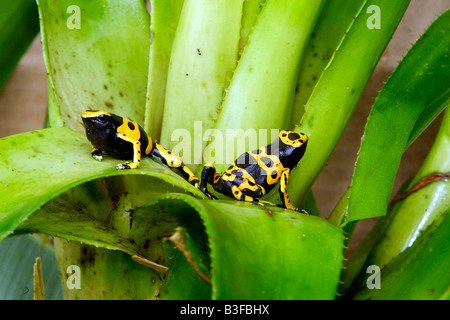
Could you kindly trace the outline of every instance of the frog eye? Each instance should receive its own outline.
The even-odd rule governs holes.
[[[108,120],[106,116],[107,115],[101,114],[99,115],[95,118],[98,122],[103,123],[107,123]]]
[[[298,133],[294,132],[290,132],[288,136],[288,139],[292,141],[294,141],[300,139],[300,135]]]

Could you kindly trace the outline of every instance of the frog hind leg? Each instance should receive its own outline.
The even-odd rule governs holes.
[[[133,161],[131,162],[124,162],[126,163],[116,165],[116,170],[136,169],[139,167],[141,158],[141,145],[140,141],[135,141],[126,137],[127,136],[120,135],[120,138],[133,144]]]
[[[162,163],[168,167],[177,169],[185,179],[187,181],[194,186],[198,188],[199,180],[194,174],[184,163],[181,158],[174,154],[157,143],[155,143],[155,147],[153,149],[151,155],[161,160]]]
[[[104,152],[103,150],[94,146],[92,146],[91,156],[96,160],[98,161],[102,161],[103,160],[103,156]]]

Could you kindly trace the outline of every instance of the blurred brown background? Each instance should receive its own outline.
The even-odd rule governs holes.
[[[367,117],[374,99],[384,83],[401,58],[424,31],[429,24],[442,12],[450,7],[450,0],[412,0],[410,5],[400,25],[391,42],[382,57],[340,142],[325,168],[314,185],[313,190],[322,216],[327,217],[348,186],[350,182],[354,164]],[[46,72],[43,61],[39,35],[30,47],[0,95],[0,117],[2,125],[0,127],[0,138],[6,136],[18,133],[42,128],[45,120],[47,97]],[[414,175],[420,166],[430,147],[436,134],[440,121],[435,121],[404,155],[395,185],[394,192],[408,178]],[[366,230],[373,225],[373,220],[368,220],[358,225],[357,234],[365,234]],[[352,239],[352,243],[358,239]]]

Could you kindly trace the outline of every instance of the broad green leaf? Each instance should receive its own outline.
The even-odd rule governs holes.
[[[123,226],[117,230],[124,234],[123,224],[129,229],[127,241],[136,245],[142,255],[171,268],[166,272],[157,272],[144,265],[138,264],[141,260],[133,257],[134,261],[122,252],[99,249],[74,242],[56,241],[56,250],[61,274],[65,275],[67,266],[76,265],[80,267],[83,285],[80,289],[75,291],[64,288],[66,299],[88,299],[101,297],[105,299],[210,299],[210,287],[200,280],[187,261],[167,248],[166,239],[181,223],[193,233],[196,240],[204,229],[197,213],[193,210],[180,210],[172,202],[167,206],[150,205],[125,210],[130,219],[115,224]],[[91,243],[99,236],[98,232],[90,234],[93,239],[85,243]],[[112,224],[113,216],[105,224]],[[192,288],[191,290],[179,289],[184,287]],[[202,243],[207,243],[205,238]],[[106,292],[101,291],[107,288]],[[125,213],[122,208],[121,213]],[[109,214],[114,216],[114,212]]]
[[[151,35],[150,54],[147,97],[144,127],[145,131],[154,139],[160,141],[161,126],[164,109],[167,79],[172,47],[176,32],[180,15],[184,0],[175,0],[167,1],[151,0]]]
[[[211,262],[208,248],[204,245],[207,243],[202,243],[202,246],[200,247],[187,232],[184,228],[180,227],[176,229],[176,232],[171,235],[169,239],[183,254],[192,267],[201,279],[207,284],[211,285]]]
[[[446,211],[441,213],[439,221],[436,221],[425,230],[411,247],[407,249],[382,269],[379,275],[381,282],[379,290],[364,288],[353,297],[355,299],[409,300],[448,299],[448,294],[450,286],[450,255],[448,254],[450,250],[450,242],[448,241],[450,234],[450,219],[448,215],[450,211]]]
[[[179,142],[180,135],[188,143],[183,150],[183,159],[192,169],[201,162],[201,151],[205,143],[199,130],[203,132],[213,127],[217,114],[217,109],[222,101],[227,80],[231,79],[232,71],[236,68],[242,12],[243,0],[220,0],[216,1],[202,0],[185,0],[173,46],[168,75],[161,138],[161,143],[177,154],[181,154],[175,147]]]
[[[450,187],[450,181],[435,181],[410,194],[405,198],[391,205],[386,216],[379,220],[372,230],[359,245],[357,249],[349,256],[347,268],[343,273],[343,281],[342,292],[348,289],[354,279],[362,271],[357,282],[362,283],[366,281],[368,275],[364,271],[369,265],[376,265],[382,268],[403,251],[414,244],[417,238],[435,219],[439,219],[442,213],[450,210],[450,200],[448,196]],[[402,192],[406,192],[422,178],[437,172],[450,172],[450,109],[445,114],[438,134],[428,155],[416,176],[405,188]],[[342,197],[341,202],[345,202],[345,208],[347,208],[347,198]],[[342,213],[335,216],[344,217]]]
[[[168,248],[165,251],[166,257],[168,254],[170,260],[166,264],[169,268],[169,270],[165,276],[164,282],[160,292],[159,297],[162,300],[185,300],[189,299],[194,300],[207,300],[211,299],[211,286],[203,281],[194,270],[191,265],[181,251],[177,250],[172,243],[168,239],[164,245]],[[169,249],[171,250],[171,254],[169,253]]]
[[[150,27],[149,17],[144,1],[136,0],[117,1],[111,0],[90,1],[86,0],[75,1],[66,0],[56,1],[38,0],[41,24],[44,60],[48,74],[50,110],[56,114],[50,116],[50,126],[60,126],[64,120],[64,125],[79,132],[83,131],[79,116],[87,108],[102,109],[128,117],[143,124],[149,61]],[[62,119],[58,115],[59,111],[62,115]]]
[[[215,140],[205,148],[215,150],[216,166],[219,172],[223,172],[241,153],[269,143],[273,140],[271,129],[285,129],[289,127],[291,110],[300,63],[308,40],[324,1],[291,0],[267,1],[256,22],[233,76],[215,125],[215,131],[211,133]],[[266,132],[265,136],[259,137],[261,131]],[[212,152],[205,150],[206,158]],[[204,162],[212,162],[212,159],[205,158]],[[246,142],[246,138],[250,140],[248,148]],[[244,147],[244,151],[238,147]]]
[[[85,182],[104,177],[129,174],[134,175],[147,175],[165,181],[158,191],[173,190],[169,185],[176,185],[181,186],[181,190],[188,190],[199,196],[203,196],[201,192],[189,184],[180,176],[163,166],[149,159],[143,159],[139,169],[127,171],[116,171],[115,164],[119,161],[114,159],[106,159],[101,162],[94,161],[90,155],[90,144],[84,136],[66,128],[55,128],[29,132],[0,139],[0,157],[2,164],[0,171],[0,201],[2,205],[0,212],[0,241],[10,234],[35,211],[59,194]]]
[[[300,125],[296,130],[303,132],[309,136],[308,147],[305,155],[291,175],[288,190],[294,205],[298,206],[302,202],[311,186],[331,155],[341,136],[378,61],[399,23],[410,1],[406,0],[393,1],[387,0],[369,0],[357,16],[354,22],[321,75],[306,105]],[[369,29],[368,20],[371,16],[367,9],[373,5],[377,6],[381,12],[382,25],[381,29]]]
[[[411,135],[418,119],[431,103],[436,109],[442,107],[434,102],[438,96],[441,102],[450,99],[450,91],[448,85],[450,81],[450,67],[448,63],[448,56],[450,49],[450,38],[445,36],[450,32],[450,11],[447,11],[436,20],[410,50],[388,80],[379,94],[371,110],[362,140],[352,181],[349,200],[347,222],[361,219],[386,215],[387,205],[401,157],[407,146]],[[429,115],[437,114],[428,110]]]
[[[243,6],[242,18],[239,45],[239,54],[238,59],[240,59],[244,49],[248,42],[254,26],[257,20],[266,1],[267,0],[245,0]]]
[[[101,221],[97,220],[80,208],[76,208],[69,202],[58,198],[49,203],[26,219],[25,221],[14,230],[14,234],[31,233],[42,233],[56,237],[63,238],[70,241],[76,241],[95,246],[107,248],[111,250],[120,250],[129,254],[139,254],[139,247],[121,234]]]
[[[342,262],[343,239],[342,232],[319,218],[274,210],[272,216],[265,210],[242,207],[238,214],[228,203],[214,204],[207,202],[205,206],[209,214],[208,218],[204,217],[211,245],[211,258],[214,272],[213,277],[213,298],[218,299],[333,299],[336,293]],[[220,214],[214,214],[214,207],[220,208]]]
[[[149,205],[162,208],[167,212],[184,212],[178,216],[185,217],[184,225],[192,238],[199,232],[191,232],[193,225],[187,213],[195,210],[200,216],[206,230],[211,256],[212,278],[212,299],[333,299],[336,293],[343,257],[343,236],[341,230],[318,217],[308,216],[277,208],[262,209],[256,205],[233,201],[223,201],[199,200],[184,194],[165,196]],[[202,240],[198,238],[193,240],[201,247]]]
[[[0,51],[0,92],[3,87],[16,66],[21,57],[37,34],[39,30],[38,14],[36,4],[34,0],[17,0],[13,1],[0,1],[0,48],[2,48]]]
[[[55,249],[60,276],[62,280],[65,299],[99,300],[100,299],[119,299],[123,300],[134,299],[154,299],[158,296],[161,280],[161,275],[154,270],[132,260],[129,255],[120,251],[113,251],[106,249],[81,244],[77,242],[68,241],[60,239],[55,239]],[[79,267],[78,274],[68,267],[75,266]],[[73,288],[77,283],[77,279],[79,279],[80,289]]]
[[[301,64],[292,113],[292,125],[298,125],[304,113],[306,104],[312,92],[324,69],[327,65],[332,57],[336,49],[355,19],[361,9],[368,0],[346,1],[348,0],[327,0],[309,40],[306,51]]]
[[[419,190],[409,195],[406,199],[400,200],[392,206],[389,211],[389,217],[385,220],[385,224],[382,231],[378,236],[378,240],[370,254],[367,263],[370,264],[376,264],[382,267],[401,252],[412,245],[420,234],[428,226],[444,212],[450,211],[450,178],[445,181],[435,181]],[[447,110],[444,118],[441,124],[441,128],[429,153],[416,177],[409,185],[408,190],[421,178],[436,172],[446,173],[450,173],[450,110]]]

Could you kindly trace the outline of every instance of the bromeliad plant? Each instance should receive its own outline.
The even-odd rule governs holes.
[[[48,128],[0,139],[0,238],[28,233],[43,233],[53,237],[65,298],[204,299],[305,299],[364,298],[448,298],[450,290],[448,243],[449,230],[450,113],[446,112],[432,150],[415,178],[406,186],[400,199],[388,208],[388,201],[403,152],[448,104],[450,76],[448,61],[450,45],[450,11],[443,13],[408,52],[378,95],[367,122],[351,185],[328,219],[318,217],[311,186],[333,152],[382,53],[391,38],[410,1],[404,0],[314,0],[230,0],[210,1],[196,0],[150,1],[150,16],[142,0],[56,1],[38,0],[43,49],[48,81]],[[150,159],[142,159],[139,169],[116,171],[117,160],[106,158],[101,162],[93,161],[79,116],[86,108],[105,110],[141,122],[148,134],[182,158],[198,176],[204,156],[236,155],[236,145],[244,145],[248,129],[256,132],[289,129],[309,135],[307,152],[291,175],[288,188],[292,203],[314,214],[310,216],[275,207],[264,207],[228,199],[210,200],[176,173]],[[344,251],[354,225],[360,219],[384,216],[379,225],[344,264]],[[381,268],[381,290],[368,290],[368,266]],[[73,289],[70,265],[80,268],[80,289]],[[235,158],[215,165],[221,173]],[[43,288],[37,263],[36,289]],[[275,192],[264,199],[279,204]],[[260,135],[257,145],[270,142]],[[382,26],[376,25],[377,14],[382,16]]]

